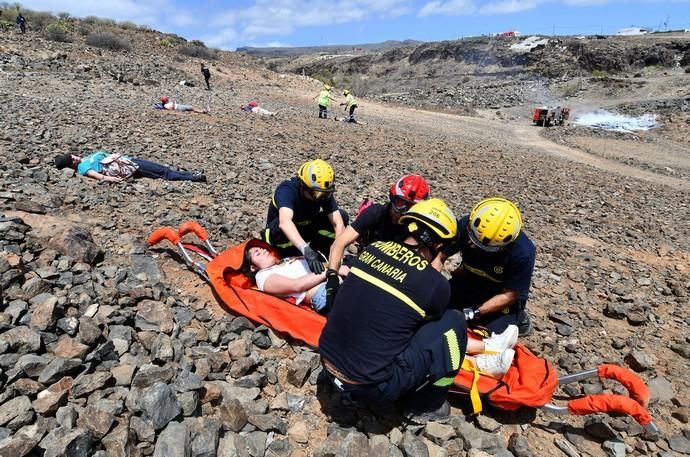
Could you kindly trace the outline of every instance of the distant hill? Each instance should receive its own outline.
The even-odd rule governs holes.
[[[271,58],[292,57],[313,54],[326,53],[331,54],[385,52],[394,49],[405,46],[421,44],[423,42],[412,40],[397,41],[395,40],[390,40],[380,43],[345,45],[312,46],[302,47],[239,47],[236,51],[260,58]]]

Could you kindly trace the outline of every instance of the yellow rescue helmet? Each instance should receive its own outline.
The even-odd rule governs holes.
[[[448,241],[454,238],[457,233],[457,220],[453,213],[441,199],[433,198],[415,204],[404,214],[400,217],[400,223],[406,224],[408,232],[413,236],[426,244],[430,244],[435,239],[442,241]]]
[[[321,192],[332,192],[335,190],[334,179],[335,178],[333,169],[326,161],[319,159],[305,162],[299,169],[297,174],[299,178],[306,187],[313,190]]]
[[[350,93],[350,91],[346,89],[343,91],[343,95],[346,96]]]
[[[332,90],[331,89],[331,86],[327,84],[325,86],[324,84],[324,89],[328,91]]]
[[[475,205],[470,214],[467,227],[468,233],[471,240],[477,247],[489,252],[497,252],[516,240],[520,233],[522,225],[521,213],[515,204],[509,200],[497,197],[493,197],[481,201]]]

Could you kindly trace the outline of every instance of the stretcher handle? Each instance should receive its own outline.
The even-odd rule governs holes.
[[[157,229],[149,236],[148,241],[149,246],[153,246],[159,243],[164,240],[167,240],[173,244],[178,245],[180,242],[180,237],[176,231],[169,227],[162,227]]]
[[[653,423],[653,419],[650,413],[642,406],[634,400],[626,396],[613,394],[593,394],[587,396],[569,401],[567,405],[569,413],[573,415],[584,415],[602,412],[605,413],[614,413],[630,415],[641,425],[645,427]]]
[[[612,379],[617,381],[623,385],[629,392],[629,397],[638,403],[643,407],[646,408],[649,402],[650,397],[650,393],[648,388],[642,379],[630,370],[621,366],[610,364],[603,364],[598,367],[597,372],[600,379]]]
[[[642,379],[629,369],[618,365],[608,364],[603,364],[596,368],[573,374],[559,377],[558,384],[561,385],[588,379],[597,376],[601,379],[611,379],[619,382],[628,390],[630,398],[636,401],[643,407],[647,407],[650,396],[648,388]]]
[[[212,255],[214,257],[218,255],[217,251],[211,244],[208,240],[208,233],[205,228],[195,221],[190,220],[183,223],[178,229],[178,233],[180,238],[189,233],[194,233]]]
[[[189,220],[180,225],[178,229],[178,233],[181,238],[186,234],[191,232],[197,236],[200,241],[204,242],[208,240],[208,233],[205,228],[201,226],[197,221]]]
[[[567,415],[571,414],[582,415],[590,414],[596,412],[621,412],[610,409],[599,411],[593,411],[589,410],[585,411],[580,411],[576,413],[571,412],[570,407],[573,402],[580,401],[585,404],[589,400],[577,399],[572,401],[566,406],[558,406],[551,403],[547,404],[540,408],[541,409],[552,414]],[[635,417],[636,421],[642,425],[646,432],[655,434],[659,433],[659,429],[655,422],[651,420],[651,416],[647,417],[643,414],[644,420],[650,419],[648,424],[643,424]],[[633,408],[641,408],[646,412],[642,407],[633,400],[620,396],[624,399],[628,399],[627,404],[634,405]],[[578,408],[578,403],[574,403],[575,408]],[[626,411],[623,411],[624,414],[630,414]],[[586,399],[589,397],[583,397]],[[646,415],[649,415],[648,411]]]

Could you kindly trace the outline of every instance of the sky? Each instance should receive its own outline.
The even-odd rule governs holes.
[[[32,10],[70,13],[76,17],[95,16],[146,25],[160,31],[174,33],[188,39],[200,39],[209,46],[230,50],[244,46],[317,46],[335,44],[356,44],[409,39],[423,41],[451,40],[471,36],[517,30],[524,34],[564,35],[581,34],[613,34],[620,29],[633,26],[660,29],[690,29],[690,0],[370,0],[59,0],[25,0],[20,4]]]

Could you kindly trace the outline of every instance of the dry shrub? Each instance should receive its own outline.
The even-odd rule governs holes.
[[[200,46],[196,45],[190,43],[179,48],[178,52],[183,55],[199,58],[207,60],[215,60],[218,58],[215,50]]]
[[[86,39],[86,43],[91,46],[116,51],[126,51],[131,49],[129,42],[123,38],[118,37],[108,32],[95,32],[89,34]]]

